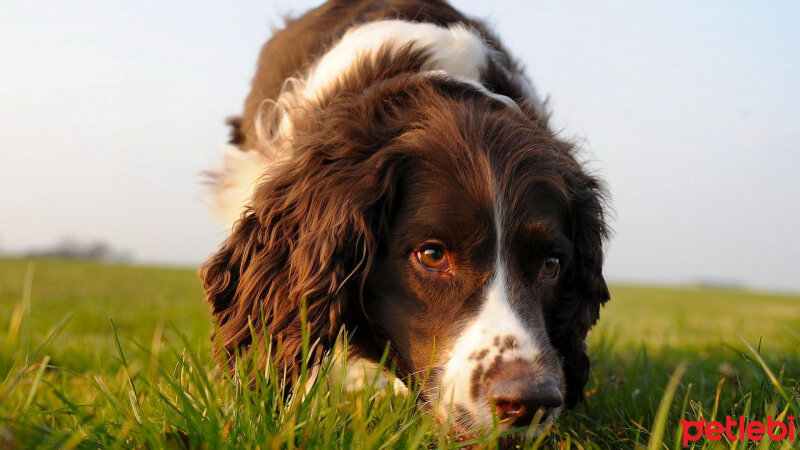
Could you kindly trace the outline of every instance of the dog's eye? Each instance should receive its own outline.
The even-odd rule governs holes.
[[[554,256],[548,256],[545,260],[540,270],[540,279],[545,280],[552,280],[558,277],[560,270],[560,261],[558,257]]]
[[[449,261],[448,254],[445,249],[438,245],[430,245],[417,251],[417,257],[420,263],[427,269],[437,271],[447,271],[449,268]]]

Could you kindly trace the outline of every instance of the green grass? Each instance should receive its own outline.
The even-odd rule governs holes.
[[[394,395],[390,389],[375,386],[354,394],[343,391],[334,373],[327,374],[310,392],[287,403],[280,401],[280,375],[270,370],[257,380],[261,388],[253,391],[219,373],[210,356],[208,307],[203,303],[200,283],[194,270],[121,266],[65,261],[0,259],[0,448],[46,446],[73,448],[122,447],[163,448],[206,447],[317,448],[321,447],[410,448],[458,446],[433,422],[432,417],[414,406],[414,395]],[[531,435],[524,445],[563,448],[681,448],[679,420],[744,415],[755,421],[786,413],[800,414],[800,298],[739,291],[612,286],[612,299],[589,338],[594,371],[586,387],[587,401],[567,413],[536,443]],[[723,442],[697,441],[695,448],[767,448],[768,440],[757,443]],[[490,430],[479,446],[495,447],[499,436]],[[793,448],[792,443],[772,443],[772,448]],[[338,372],[338,367],[325,364],[322,372]]]

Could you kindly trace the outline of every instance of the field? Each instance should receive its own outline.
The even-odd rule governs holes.
[[[153,448],[224,448],[228,447],[299,448],[341,447],[378,448],[454,447],[460,445],[437,427],[430,416],[414,407],[413,394],[404,396],[374,385],[359,393],[347,393],[334,384],[317,383],[308,394],[284,404],[276,394],[280,377],[273,371],[260,378],[258,394],[219,373],[210,356],[210,320],[196,273],[191,269],[133,267],[70,261],[0,259],[0,448],[55,446],[67,448],[130,447]],[[537,438],[524,435],[526,447],[567,448],[681,448],[680,420],[745,415],[751,420],[766,421],[767,416],[800,415],[800,298],[750,292],[627,286],[612,286],[612,300],[602,312],[600,323],[589,336],[594,371],[586,387],[587,401],[563,415],[557,424]],[[694,448],[793,448],[792,442],[732,442],[724,438],[720,441],[697,440]],[[495,447],[499,436],[492,431],[478,446]],[[323,372],[337,370],[326,363]]]

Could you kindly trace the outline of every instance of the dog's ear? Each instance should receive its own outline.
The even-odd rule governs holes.
[[[573,407],[584,398],[583,389],[589,377],[590,361],[586,349],[585,340],[588,332],[598,319],[600,307],[609,299],[609,292],[602,273],[603,255],[603,243],[607,235],[607,227],[605,223],[604,204],[601,188],[596,180],[582,175],[579,187],[572,194],[571,207],[574,260],[566,273],[562,284],[561,299],[557,307],[549,313],[549,323],[554,325],[550,332],[554,345],[564,359],[562,363],[566,379],[566,407]]]
[[[282,374],[297,375],[302,356],[301,306],[306,301],[307,325],[311,344],[317,343],[319,350],[330,350],[351,304],[358,308],[364,280],[371,266],[379,236],[388,231],[388,219],[404,157],[385,146],[400,130],[374,117],[358,117],[370,113],[366,105],[343,103],[351,112],[328,108],[305,129],[297,130],[292,142],[292,159],[269,169],[270,173],[256,188],[247,208],[220,249],[205,262],[200,272],[218,329],[214,338],[215,350],[220,359],[231,363],[236,352],[254,353],[261,368],[266,360],[267,339],[272,338],[279,351],[271,357]]]
[[[296,375],[301,359],[302,338],[301,315],[302,301],[306,301],[307,327],[311,343],[317,342],[320,349],[330,349],[342,324],[344,310],[360,293],[361,284],[372,262],[375,228],[379,226],[385,191],[367,178],[358,179],[358,175],[326,170],[324,175],[306,164],[305,170],[299,169],[261,185],[255,192],[253,204],[238,222],[220,250],[206,261],[201,270],[207,298],[217,322],[218,334],[214,339],[218,355],[229,362],[238,348],[241,352],[256,351],[261,359],[266,357],[264,337],[273,337],[280,350],[273,358],[281,371]]]

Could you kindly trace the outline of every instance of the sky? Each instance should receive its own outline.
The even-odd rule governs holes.
[[[606,277],[611,281],[661,284],[728,283],[759,289],[800,292],[800,35],[798,2],[689,1],[663,2],[453,1],[454,5],[471,16],[487,19],[507,46],[525,65],[539,93],[548,97],[553,126],[566,138],[579,141],[587,167],[606,180],[611,195],[613,236],[607,248]],[[215,221],[204,207],[203,171],[219,167],[228,132],[223,119],[241,112],[259,49],[286,14],[299,13],[320,2],[272,0],[178,2],[85,0],[78,2],[39,0],[32,2],[0,2],[0,251],[14,252],[51,245],[65,237],[106,241],[144,263],[195,265],[215,250],[226,234],[226,226]]]

